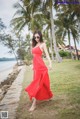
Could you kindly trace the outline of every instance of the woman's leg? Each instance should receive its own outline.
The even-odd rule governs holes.
[[[29,110],[29,111],[33,111],[36,107],[36,100],[37,99],[33,98],[33,102],[30,109]]]

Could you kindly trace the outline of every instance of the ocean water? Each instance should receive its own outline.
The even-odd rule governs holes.
[[[16,61],[1,61],[0,64],[0,72],[10,69],[16,64]]]

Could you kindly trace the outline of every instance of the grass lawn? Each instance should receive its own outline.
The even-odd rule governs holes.
[[[17,109],[17,114],[16,112],[17,118],[15,119],[80,119],[80,61],[70,60],[66,59],[68,60],[64,60],[62,61],[64,62],[60,63],[53,62],[53,69],[51,70],[49,70],[49,74],[51,85],[51,90],[53,91],[54,95],[53,99],[50,101],[38,102],[37,105],[37,109],[31,113],[27,110],[29,109],[31,105],[31,101],[30,101],[28,96],[24,89],[31,81],[33,77],[33,72],[30,67],[27,68],[25,74],[23,82],[23,87],[20,99],[18,108]],[[48,62],[45,63],[48,64]]]

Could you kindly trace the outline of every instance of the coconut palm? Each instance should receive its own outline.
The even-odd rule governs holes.
[[[24,30],[22,29],[26,26],[28,26],[28,30],[31,30],[33,33],[34,30],[39,28],[41,31],[43,22],[39,20],[41,19],[43,15],[39,12],[36,10],[38,10],[36,6],[37,6],[37,4],[33,4],[34,2],[29,1],[27,4],[23,5],[22,5],[19,3],[15,4],[15,6],[13,7],[17,8],[17,10],[14,16],[17,15],[19,16],[17,17],[12,19],[11,22],[12,27],[13,25],[14,31],[16,31],[14,30],[18,31],[18,33],[22,30]]]
[[[49,4],[47,5],[49,5],[51,15],[51,19],[52,19],[53,19],[52,8],[52,2],[51,0],[50,4],[49,1],[47,1],[41,2],[41,0],[37,1],[38,0],[30,0],[26,1],[28,0],[23,0],[24,6],[23,8],[21,5],[16,6],[19,7],[21,7],[21,9],[20,9],[15,13],[20,14],[18,13],[22,14],[22,16],[17,18],[15,18],[12,20],[12,24],[13,24],[15,29],[19,29],[19,31],[27,24],[32,31],[35,29],[39,28],[41,31],[42,29],[44,24],[43,20],[44,21],[43,19],[42,21],[43,15],[40,11],[40,10],[43,6],[44,9],[45,4],[46,6],[48,2]],[[54,38],[54,42],[53,40],[54,44],[54,49],[56,53],[56,58],[59,63],[60,61],[60,59],[59,54],[57,50],[56,42],[55,38],[54,29],[53,30],[54,27],[53,20],[52,20],[51,21],[52,27],[53,25],[51,32],[52,30],[52,36],[53,34],[52,38]],[[37,28],[36,27],[37,25]]]
[[[76,42],[80,43],[79,42],[78,36],[79,37],[77,30],[73,29],[72,30],[72,34],[74,42],[74,43],[76,54],[77,57],[75,58],[79,60],[79,57],[77,47]]]
[[[57,35],[61,35],[62,39],[64,39],[66,35],[68,35],[68,39],[70,48],[71,55],[72,57],[73,59],[73,57],[71,49],[71,42],[70,41],[71,37],[70,39],[71,33],[73,37],[76,36],[78,36],[78,34],[77,30],[78,32],[76,24],[77,20],[75,19],[74,21],[74,16],[70,14],[66,14],[62,13],[61,14],[57,14],[57,19],[59,19],[55,21],[55,23],[58,27],[56,29],[56,33]],[[74,31],[76,32],[73,32]]]
[[[50,13],[50,18],[51,26],[51,30],[52,34],[51,32],[52,36],[52,39],[54,40],[52,40],[54,45],[54,49],[56,56],[56,60],[59,62],[61,62],[61,58],[58,52],[58,50],[55,37],[54,25],[53,12],[53,1],[51,0],[43,0],[42,5],[42,6],[45,11],[49,11]]]
[[[80,4],[74,5],[70,4],[64,5],[60,5],[60,7],[57,3],[55,6],[57,6],[56,9],[59,14],[61,13],[65,13],[63,14],[68,16],[70,14],[71,15],[73,20],[77,22],[75,23],[77,24],[73,23],[75,25],[72,27],[75,27],[71,29],[71,33],[73,37],[74,41],[75,48],[76,50],[77,58],[79,59],[78,53],[76,45],[76,41],[79,41],[80,40],[78,36],[79,36],[80,30]],[[78,0],[78,1],[79,1],[80,0]]]

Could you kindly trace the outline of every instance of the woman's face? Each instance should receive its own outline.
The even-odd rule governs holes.
[[[37,43],[38,42],[40,41],[40,37],[39,34],[36,33],[34,36],[34,37]]]

